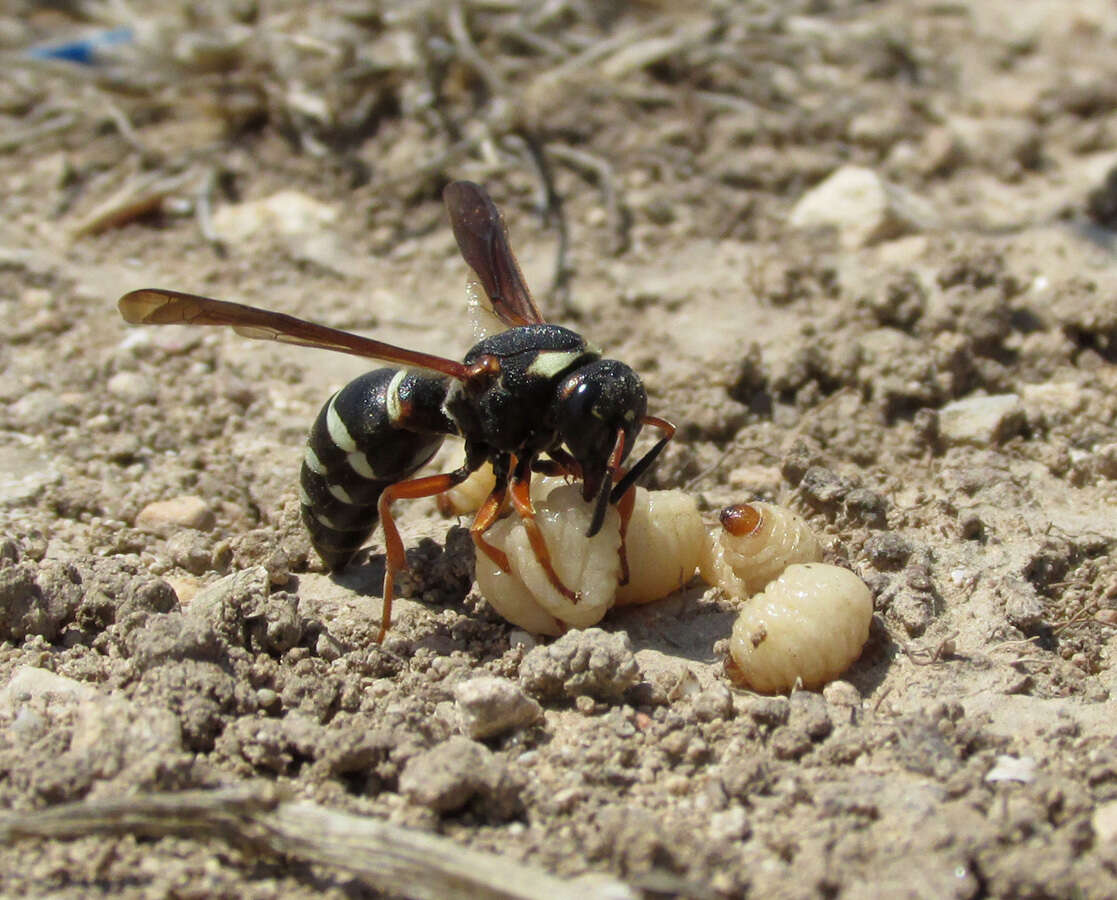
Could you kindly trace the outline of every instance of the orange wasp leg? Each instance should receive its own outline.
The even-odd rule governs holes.
[[[635,493],[635,485],[631,483],[621,496],[615,499],[620,519],[619,535],[620,541],[618,552],[621,572],[618,584],[622,586],[628,583],[630,574],[628,565],[626,541],[628,526],[634,509]],[[608,470],[612,473],[611,479],[614,484],[620,483],[625,478],[626,472],[620,465],[625,455],[626,438],[623,429],[618,431],[616,441],[608,462]]]
[[[554,570],[549,550],[536,520],[535,513],[530,494],[530,481],[531,477],[530,460],[526,464],[518,463],[512,477],[510,493],[514,505],[523,522],[533,552],[553,587],[564,597],[574,603],[579,602],[580,596],[566,586]]]
[[[378,512],[384,535],[386,563],[383,587],[383,599],[382,620],[377,642],[383,643],[390,625],[396,575],[406,567],[406,558],[403,543],[391,513],[391,504],[398,499],[417,499],[443,493],[464,481],[470,475],[470,470],[464,467],[449,473],[422,477],[392,484],[381,493],[378,502]]]
[[[501,550],[485,540],[484,535],[502,514],[507,505],[507,485],[503,482],[499,482],[479,509],[470,530],[475,545],[483,552],[504,572],[509,572],[511,568],[507,555]]]

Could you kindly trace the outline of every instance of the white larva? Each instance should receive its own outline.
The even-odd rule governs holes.
[[[585,537],[593,507],[582,499],[580,485],[547,478],[534,481],[532,503],[555,570],[566,585],[581,595],[576,604],[561,595],[551,584],[533,552],[523,523],[514,513],[492,525],[484,539],[507,554],[512,572],[504,572],[479,548],[477,554],[476,575],[479,591],[500,615],[532,633],[558,635],[568,627],[584,628],[597,623],[614,603],[643,603],[660,599],[686,584],[694,575],[705,541],[705,529],[693,499],[679,491],[650,492],[637,487],[626,538],[626,553],[630,576],[627,585],[620,586],[620,518],[616,509],[610,509],[599,533],[592,540]]]
[[[536,557],[521,519],[514,514],[495,523],[485,535],[485,541],[506,554],[512,571],[505,572],[479,547],[476,554],[476,578],[479,590],[494,609],[507,620],[533,633],[561,635],[566,627],[586,628],[598,623],[612,605],[620,575],[620,542],[619,517],[615,508],[608,509],[603,527],[592,539],[585,537],[594,509],[582,500],[580,484],[565,484],[561,479],[539,479],[532,492],[537,522],[549,552],[553,569],[566,586],[579,595],[576,602],[558,592]]]
[[[823,556],[822,546],[810,526],[800,517],[786,508],[769,503],[757,502],[726,507],[720,515],[721,527],[712,529],[700,562],[701,576],[707,583],[720,586],[731,596],[744,599],[758,592],[791,564],[820,562]]]
[[[653,491],[637,488],[633,510],[628,526],[625,543],[629,574],[628,583],[617,588],[615,605],[646,603],[665,597],[684,586],[693,578],[707,540],[707,532],[693,498],[679,490]]]
[[[580,485],[556,479],[537,479],[532,490],[537,520],[556,572],[565,584],[580,595],[574,603],[553,587],[532,549],[521,519],[513,514],[493,524],[485,539],[508,556],[511,572],[504,572],[482,551],[477,554],[477,581],[480,591],[500,616],[534,634],[560,635],[569,627],[584,628],[597,623],[614,604],[650,602],[688,583],[701,557],[704,575],[732,595],[744,599],[753,584],[767,585],[764,591],[743,603],[731,635],[727,672],[737,684],[762,692],[787,692],[797,684],[814,689],[840,676],[858,657],[867,638],[872,615],[872,598],[867,586],[849,570],[812,561],[821,558],[821,545],[803,520],[788,510],[767,503],[731,507],[707,537],[694,501],[682,492],[637,489],[625,543],[631,579],[619,588],[620,516],[612,507],[600,532],[590,540],[584,536],[593,510],[581,498]]]
[[[436,501],[441,512],[446,516],[470,514],[476,512],[495,487],[495,477],[490,463],[486,462],[472,473],[464,482],[437,496]]]
[[[762,592],[744,603],[732,631],[727,669],[730,678],[741,685],[763,693],[790,691],[798,681],[808,690],[819,687],[843,674],[859,656],[868,636],[873,610],[872,596],[866,584],[852,572],[831,564],[792,564]]]

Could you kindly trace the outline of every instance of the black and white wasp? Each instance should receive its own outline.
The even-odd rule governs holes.
[[[580,479],[584,499],[595,504],[588,537],[600,530],[609,503],[618,504],[624,533],[634,485],[675,433],[672,423],[646,413],[647,396],[640,378],[625,363],[608,359],[573,330],[544,322],[524,281],[499,211],[481,186],[459,180],[446,186],[443,197],[460,252],[475,274],[494,314],[508,329],[481,339],[460,362],[395,346],[264,309],[163,289],[134,290],[119,299],[119,311],[132,324],[224,325],[247,337],[333,350],[394,364],[362,375],[342,388],[324,406],[310,430],[300,476],[302,516],[316,550],[330,569],[345,567],[379,522],[383,525],[386,559],[380,641],[389,628],[395,576],[406,565],[403,544],[390,512],[394,500],[438,495],[461,483],[487,460],[492,464],[497,484],[478,511],[470,531],[477,546],[507,572],[509,565],[505,554],[485,541],[484,534],[511,503],[524,521],[535,554],[556,589],[573,601],[578,599],[554,572],[545,543],[535,521],[529,487],[533,471]],[[435,454],[447,434],[461,436],[465,445],[465,463],[453,472],[412,478]],[[658,429],[661,437],[629,470],[622,467],[643,425]]]

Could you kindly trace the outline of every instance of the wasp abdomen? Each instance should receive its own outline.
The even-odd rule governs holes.
[[[456,429],[440,410],[446,390],[445,379],[385,367],[358,377],[341,389],[324,405],[310,430],[300,476],[302,516],[316,551],[331,570],[345,565],[365,542],[378,521],[377,501],[386,487],[409,477],[431,459],[446,435]]]

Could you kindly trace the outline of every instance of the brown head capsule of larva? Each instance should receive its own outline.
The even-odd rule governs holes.
[[[820,562],[823,555],[822,547],[815,533],[803,519],[789,509],[770,503],[758,502],[750,504],[739,504],[725,508],[720,515],[720,527],[712,528],[700,562],[701,575],[707,583],[720,586],[731,596],[744,599],[761,590],[791,564]]]
[[[761,693],[789,692],[798,681],[807,689],[815,689],[841,676],[857,660],[867,639],[873,611],[872,596],[866,584],[850,570],[826,564],[792,564],[760,593],[743,604],[731,634],[726,670],[732,681]]]

